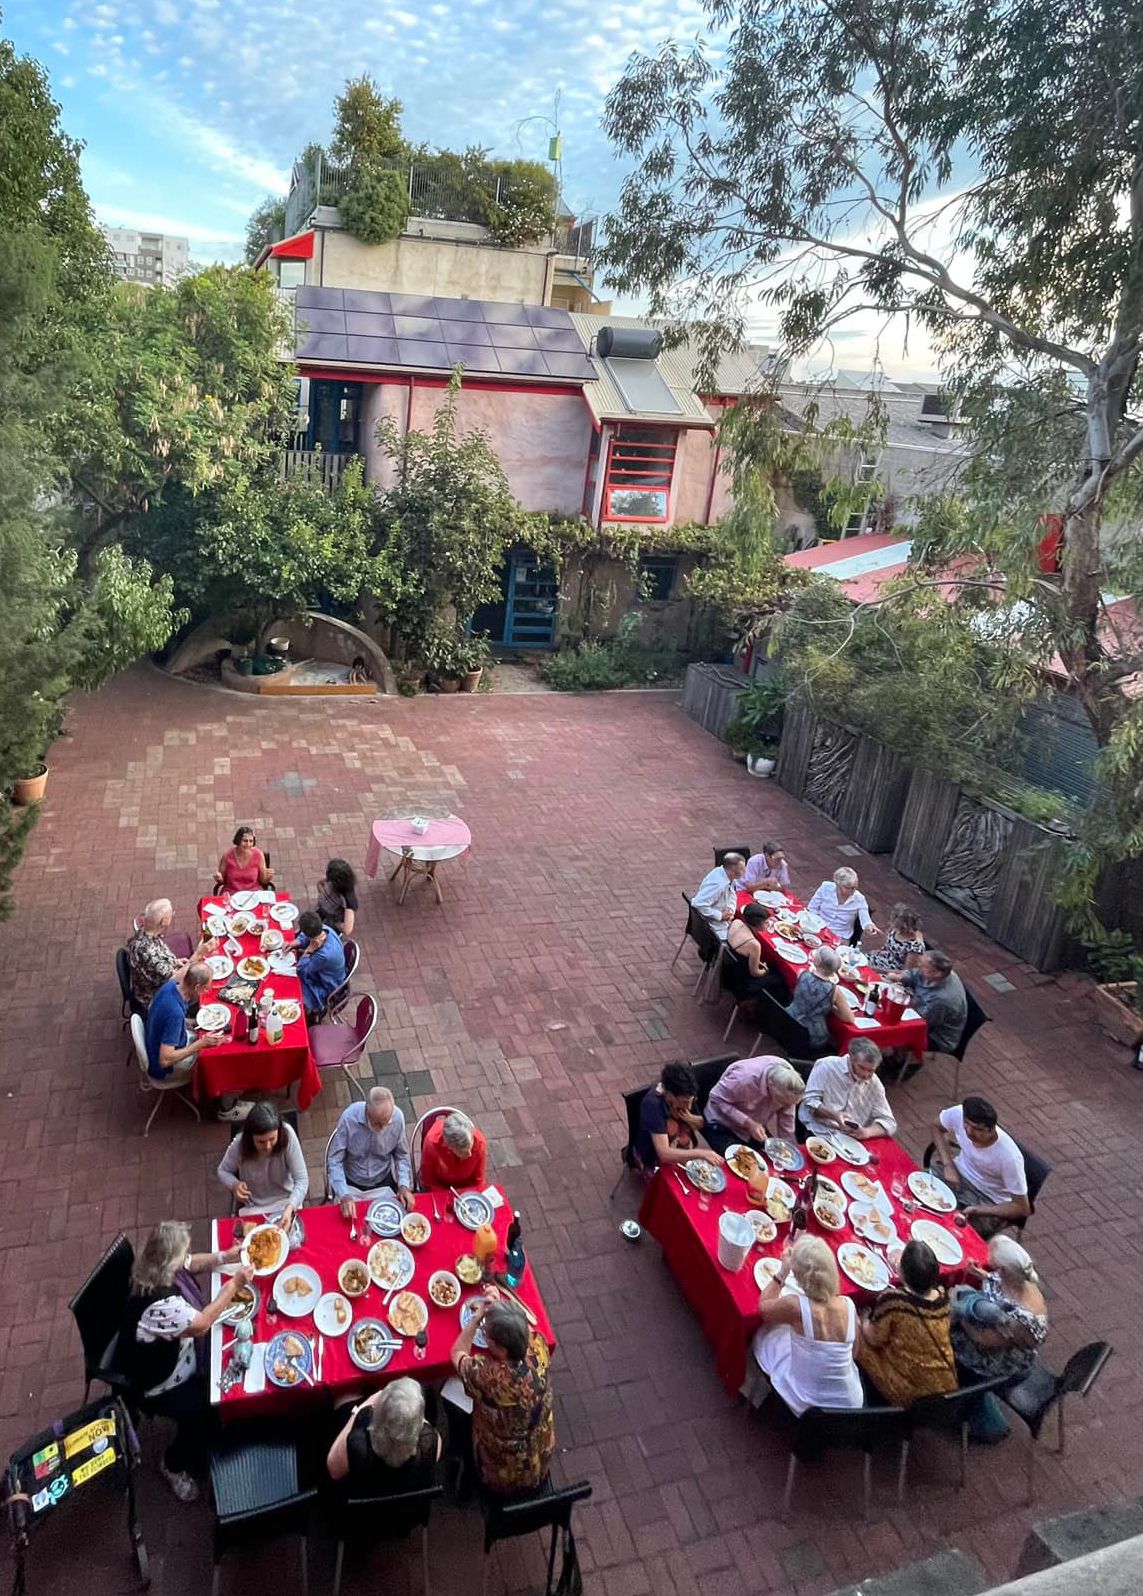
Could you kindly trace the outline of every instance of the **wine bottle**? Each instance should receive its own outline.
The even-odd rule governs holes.
[[[505,1268],[508,1284],[513,1287],[518,1286],[523,1276],[526,1264],[525,1255],[521,1240],[521,1226],[519,1210],[514,1212],[507,1236]]]
[[[249,1007],[248,1039],[252,1046],[259,1042],[260,1024],[260,1019],[257,1006],[252,1002]]]

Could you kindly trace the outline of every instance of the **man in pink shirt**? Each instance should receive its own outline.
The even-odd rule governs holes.
[[[775,841],[763,842],[761,853],[749,857],[741,886],[753,892],[760,890],[772,890],[787,891],[790,886],[789,868],[781,844]]]
[[[721,1154],[732,1143],[761,1145],[767,1137],[776,1136],[792,1140],[795,1134],[795,1110],[805,1091],[805,1085],[800,1075],[786,1060],[775,1056],[760,1056],[735,1062],[727,1068],[710,1094],[704,1113],[704,1130],[709,1145]]]

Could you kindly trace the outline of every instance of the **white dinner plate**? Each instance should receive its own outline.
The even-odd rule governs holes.
[[[863,1166],[869,1164],[871,1155],[862,1142],[839,1131],[831,1131],[829,1140],[844,1160],[852,1165]]]
[[[216,913],[209,916],[207,922],[207,929],[210,936],[217,939],[225,937],[228,933],[228,922],[222,914]]]
[[[302,1011],[300,1003],[292,999],[275,1001],[275,1009],[284,1025],[295,1023],[301,1017]]]
[[[725,1155],[726,1167],[739,1178],[747,1180],[751,1179],[751,1173],[744,1174],[736,1167],[734,1161],[739,1154],[746,1155],[742,1162],[752,1165],[752,1173],[763,1175],[768,1173],[766,1164],[758,1153],[752,1148],[731,1143],[726,1149]]]
[[[914,1197],[924,1206],[937,1213],[948,1214],[955,1212],[957,1204],[955,1195],[947,1184],[927,1170],[915,1170],[908,1175],[908,1185]]]
[[[754,901],[769,908],[780,908],[788,905],[788,900],[785,895],[780,892],[772,890],[763,890],[753,893]]]
[[[237,911],[248,911],[254,909],[260,901],[260,893],[256,891],[240,891],[231,895],[230,903],[232,908]]]
[[[281,952],[272,953],[269,958],[269,965],[272,972],[279,975],[294,976],[297,972],[297,962],[296,957],[289,949]]]
[[[783,939],[776,938],[772,945],[775,952],[788,962],[797,964],[809,962],[810,955],[807,950],[798,945]]]
[[[284,902],[273,905],[269,911],[269,916],[279,926],[288,928],[294,925],[299,917],[300,912],[297,905],[291,902]]]
[[[951,1267],[960,1263],[964,1256],[963,1249],[957,1237],[942,1226],[931,1220],[919,1219],[913,1223],[910,1233],[913,1239],[927,1244],[935,1254],[940,1264]]]
[[[238,974],[245,979],[261,981],[269,972],[269,963],[267,959],[257,955],[252,955],[241,960],[237,967]]]
[[[256,1277],[271,1275],[285,1263],[290,1250],[290,1240],[288,1235],[280,1226],[271,1223],[257,1226],[249,1232],[244,1241],[241,1253],[242,1262],[252,1268]],[[263,1232],[273,1232],[279,1241],[278,1250],[273,1262],[263,1267],[256,1267],[251,1263],[250,1246],[255,1238]]]
[[[772,1279],[776,1278],[781,1269],[781,1260],[773,1257],[759,1259],[754,1268],[754,1280],[760,1289],[764,1289]]]
[[[194,1023],[199,1032],[222,1032],[230,1022],[230,1011],[224,1003],[207,1003],[199,1007]]]
[[[806,909],[798,912],[797,919],[802,929],[815,934],[821,932],[825,926],[824,920],[813,911]]]
[[[900,1238],[891,1220],[879,1206],[869,1202],[852,1202],[849,1206],[849,1215],[855,1231],[862,1237],[879,1245],[885,1246],[898,1242]]]
[[[300,1318],[312,1313],[322,1297],[322,1281],[316,1270],[307,1264],[295,1263],[282,1268],[276,1278],[273,1292],[274,1300],[279,1309],[289,1317]]]
[[[339,1291],[330,1291],[322,1295],[313,1310],[314,1324],[316,1329],[323,1334],[335,1337],[346,1333],[352,1321],[353,1315],[352,1305],[347,1297]]]
[[[837,1253],[838,1265],[852,1282],[863,1289],[871,1291],[882,1291],[890,1284],[891,1272],[885,1260],[862,1244],[849,1242],[839,1247]]]
[[[214,981],[223,981],[235,970],[233,960],[223,954],[215,954],[207,957],[204,961],[210,970]]]
[[[888,1215],[892,1215],[892,1205],[885,1191],[883,1184],[858,1170],[846,1170],[840,1177],[841,1185],[848,1196],[859,1202],[875,1205]]]

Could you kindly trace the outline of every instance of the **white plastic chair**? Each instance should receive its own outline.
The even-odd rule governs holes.
[[[173,1077],[168,1080],[155,1079],[150,1075],[146,1043],[144,1021],[138,1014],[132,1014],[130,1021],[130,1028],[134,1054],[140,1073],[140,1090],[157,1094],[157,1100],[146,1123],[143,1135],[147,1136],[162,1103],[162,1094],[174,1091],[201,1124],[201,1116],[194,1102],[184,1094],[184,1089],[189,1083],[190,1077]]]

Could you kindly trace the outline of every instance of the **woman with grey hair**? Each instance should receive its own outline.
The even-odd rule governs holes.
[[[487,1143],[483,1134],[464,1113],[453,1110],[440,1113],[425,1130],[418,1179],[419,1189],[482,1188],[486,1183]]]
[[[818,1051],[831,1045],[827,1022],[830,1015],[835,1014],[842,1023],[851,1024],[854,1016],[846,994],[838,981],[839,957],[833,949],[824,945],[814,951],[809,968],[799,974],[787,1011],[806,1031],[811,1048]]]
[[[240,1247],[217,1253],[193,1254],[190,1250],[190,1227],[183,1222],[163,1221],[155,1227],[134,1263],[129,1296],[118,1336],[117,1369],[147,1401],[148,1410],[175,1419],[176,1431],[159,1470],[180,1502],[195,1501],[199,1491],[192,1475],[204,1468],[211,1411],[206,1379],[205,1340],[212,1326],[228,1308],[239,1286],[249,1283],[252,1272],[244,1265],[228,1278],[213,1301],[207,1302],[194,1277],[238,1260]]]
[[[505,1498],[537,1490],[546,1479],[555,1447],[548,1346],[539,1332],[531,1331],[523,1313],[513,1304],[502,1300],[496,1287],[490,1286],[480,1307],[460,1333],[452,1349],[452,1363],[471,1405],[472,1452],[485,1491]],[[487,1347],[483,1354],[473,1352],[474,1337],[483,1325]]]
[[[336,1414],[342,1425],[327,1455],[327,1470],[333,1481],[349,1480],[351,1486],[372,1497],[426,1489],[432,1485],[441,1449],[441,1436],[426,1416],[425,1391],[415,1379],[402,1377]]]
[[[842,867],[835,871],[831,880],[822,882],[807,905],[841,941],[858,943],[866,931],[879,932],[871,917],[868,904],[858,887],[858,875],[850,867]]]
[[[979,1287],[963,1285],[953,1289],[951,1308],[951,1341],[963,1384],[1000,1376],[1017,1381],[1030,1372],[1048,1329],[1046,1304],[1031,1255],[1009,1235],[995,1235],[989,1243],[989,1270],[981,1274]],[[1007,1436],[1008,1426],[996,1398],[989,1392],[977,1403],[969,1419],[970,1433],[977,1441],[994,1442]]]

